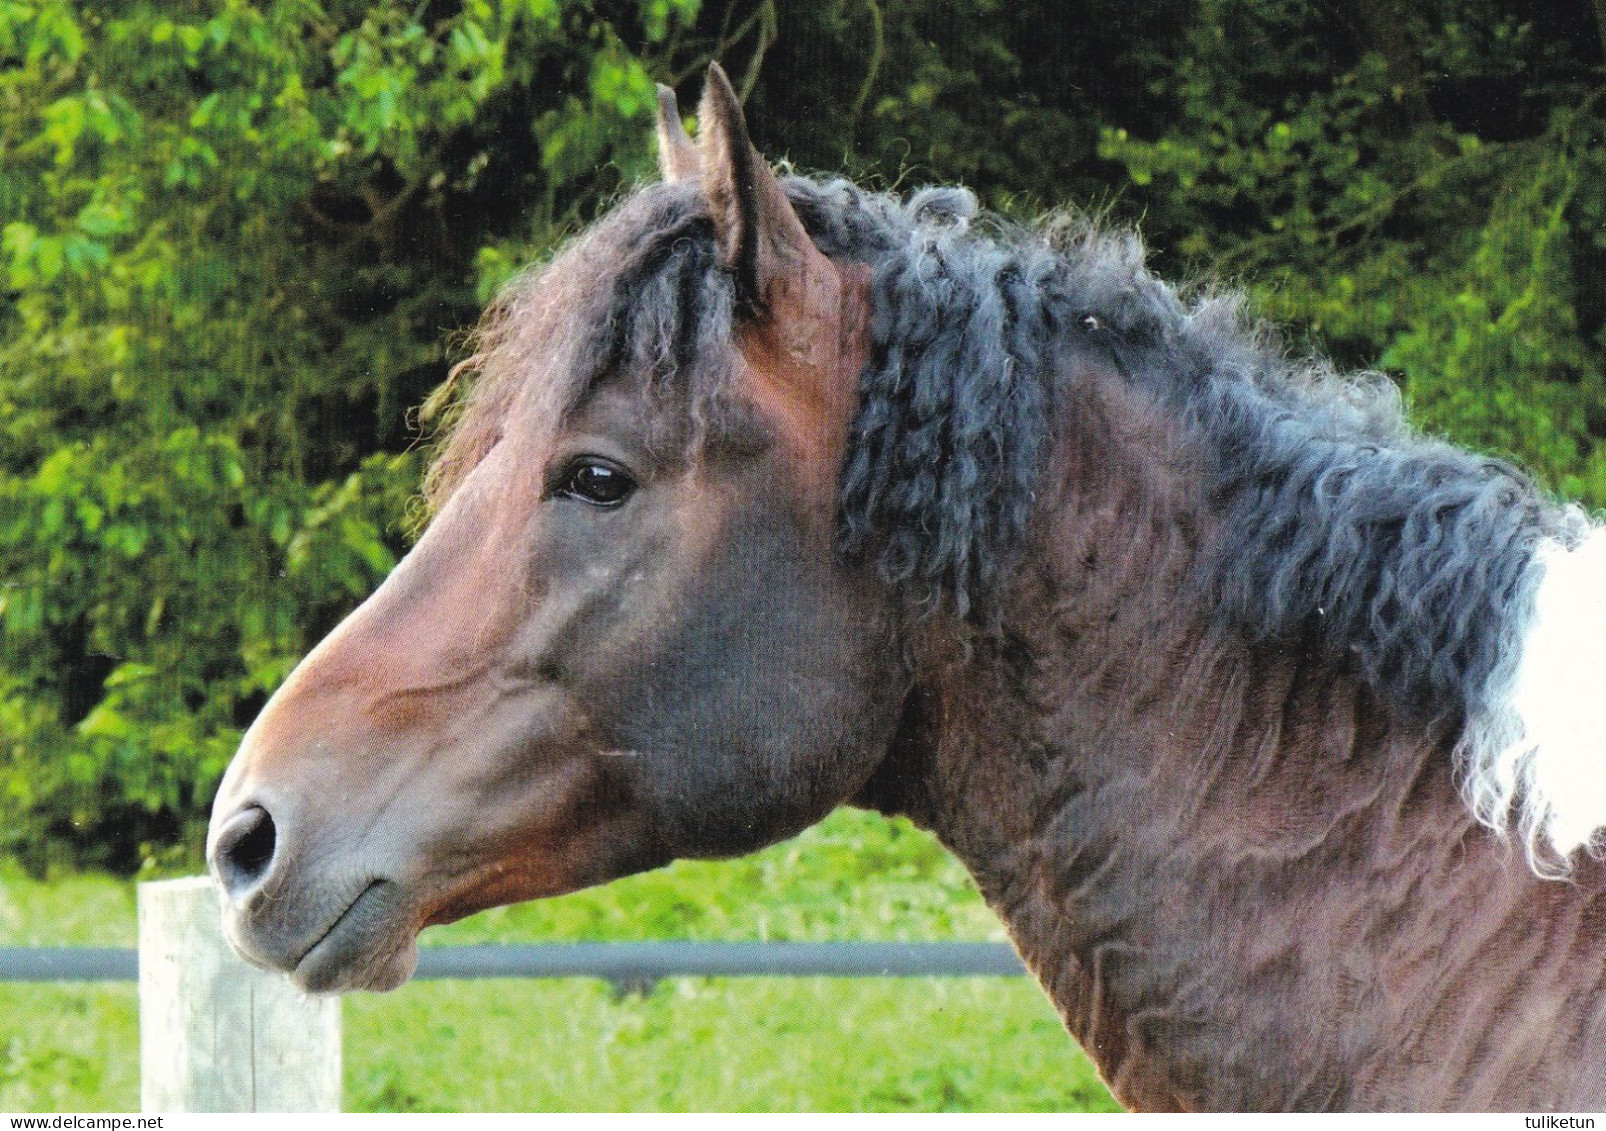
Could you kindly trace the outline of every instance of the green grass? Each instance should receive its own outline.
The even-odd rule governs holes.
[[[620,996],[591,980],[412,983],[389,995],[355,995],[345,1001],[345,1104],[348,1110],[817,1110],[1114,1110],[1114,1104],[1036,986],[1026,979],[745,979],[669,979],[644,995]],[[689,862],[564,898],[494,910],[425,934],[425,944],[639,939],[810,940],[849,939],[1002,939],[1002,930],[956,862],[923,834],[899,822],[845,810],[797,839],[736,862]],[[132,1110],[138,1106],[138,1012],[132,985],[0,986],[0,1110]],[[134,945],[134,886],[99,876],[65,875],[43,883],[0,869],[0,945]]]

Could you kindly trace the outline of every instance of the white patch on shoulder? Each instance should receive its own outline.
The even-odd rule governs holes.
[[[1462,751],[1469,801],[1480,819],[1500,831],[1515,821],[1525,841],[1530,865],[1541,876],[1560,877],[1569,873],[1572,855],[1581,848],[1598,857],[1606,853],[1606,529],[1594,529],[1574,550],[1549,540],[1538,549],[1533,567],[1543,570],[1515,670],[1489,717],[1469,727]]]

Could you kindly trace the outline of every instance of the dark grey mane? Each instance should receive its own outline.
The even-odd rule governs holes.
[[[1377,375],[1341,376],[1319,361],[1291,362],[1243,316],[1237,296],[1214,294],[1190,306],[1146,270],[1136,237],[1072,223],[1055,238],[1006,226],[985,237],[966,229],[975,206],[957,190],[926,192],[903,206],[844,184],[793,180],[789,188],[811,230],[829,254],[876,262],[874,353],[860,384],[864,398],[842,484],[845,548],[875,554],[885,579],[924,596],[949,599],[960,613],[996,585],[1024,536],[1031,490],[1052,421],[1057,369],[1076,336],[1096,336],[1117,373],[1181,415],[1209,455],[1211,496],[1233,538],[1199,569],[1199,585],[1224,622],[1258,640],[1317,638],[1355,653],[1363,676],[1403,707],[1422,714],[1472,714],[1509,679],[1538,578],[1533,551],[1545,537],[1574,544],[1584,533],[1581,519],[1556,507],[1513,467],[1416,434],[1405,424],[1395,386]]]
[[[873,271],[872,343],[841,482],[840,533],[844,556],[870,562],[909,605],[983,622],[1024,543],[1071,349],[1097,349],[1112,372],[1179,416],[1206,455],[1208,495],[1234,535],[1230,548],[1199,564],[1198,585],[1224,626],[1258,640],[1319,640],[1354,653],[1364,677],[1402,707],[1425,713],[1471,715],[1508,679],[1536,579],[1533,550],[1545,537],[1575,543],[1583,527],[1511,467],[1416,434],[1404,423],[1395,387],[1376,376],[1341,377],[1320,361],[1292,362],[1244,316],[1238,298],[1215,293],[1190,303],[1147,272],[1137,237],[1079,222],[1030,230],[978,215],[973,196],[961,189],[927,189],[905,201],[842,181],[789,177],[785,189],[814,240],[829,257],[868,263]],[[518,309],[540,288],[569,287],[581,302],[547,304],[567,311],[565,407],[601,375],[625,366],[686,387],[698,415],[717,431],[729,372],[734,293],[714,254],[712,228],[695,187],[657,184],[634,195],[545,272],[515,286],[494,311],[469,366],[482,376],[458,432],[472,432],[475,400],[505,405],[519,340]],[[578,255],[583,283],[565,279],[564,261]]]
[[[1213,458],[1210,490],[1231,538],[1205,566],[1203,580],[1222,617],[1260,640],[1314,637],[1352,652],[1366,681],[1416,716],[1474,718],[1510,688],[1542,571],[1534,567],[1536,549],[1547,538],[1575,547],[1587,530],[1583,514],[1560,507],[1515,468],[1500,460],[1471,453],[1414,432],[1403,419],[1396,386],[1378,374],[1343,376],[1316,359],[1294,365],[1235,317],[1223,320],[1206,308],[1183,313],[1146,340],[1125,342],[1115,350],[1122,372],[1183,412]]]

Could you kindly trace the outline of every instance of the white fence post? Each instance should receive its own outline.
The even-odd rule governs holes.
[[[139,1004],[141,1055],[141,1106],[145,1112],[338,1112],[341,1094],[341,1035],[339,998],[300,995],[284,978],[250,968],[235,955],[221,935],[218,898],[209,878],[198,877],[139,884]]]

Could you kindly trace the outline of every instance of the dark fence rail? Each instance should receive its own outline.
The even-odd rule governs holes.
[[[105,981],[137,981],[138,969],[137,951],[133,949],[75,948],[0,948],[0,982]]]
[[[913,977],[1018,976],[1026,973],[1013,949],[1006,944],[949,942],[921,943],[877,942],[774,943],[673,941],[440,947],[420,949],[418,979],[534,978],[598,978],[625,989],[645,988],[662,979],[674,977]],[[0,982],[131,981],[138,978],[138,955],[135,949],[75,948],[0,948]]]

